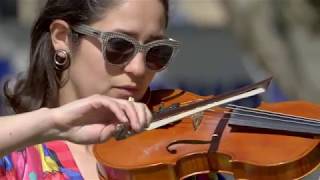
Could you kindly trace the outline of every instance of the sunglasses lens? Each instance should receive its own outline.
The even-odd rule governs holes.
[[[122,38],[110,38],[107,43],[105,51],[106,59],[112,64],[122,64],[128,61],[131,57],[134,52],[135,48],[133,44],[130,42]]]
[[[146,63],[148,67],[149,68],[153,70],[159,70],[166,66],[170,59],[173,53],[173,49],[171,46],[165,45],[158,45],[160,46],[155,46],[149,49],[149,50],[146,55]]]

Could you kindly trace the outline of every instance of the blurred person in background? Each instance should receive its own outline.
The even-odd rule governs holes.
[[[319,94],[320,90],[320,70],[319,72],[320,64],[320,1],[316,0],[261,0],[253,1],[231,0],[226,0],[225,5],[231,20],[230,25],[244,50],[247,66],[255,67],[256,71],[251,68],[251,77],[258,79],[266,75],[272,75],[278,85],[286,98],[292,100],[297,99],[320,103],[320,98]],[[312,174],[304,178],[308,180],[319,179],[320,175],[319,169]]]
[[[231,26],[236,36],[246,51],[246,57],[249,63],[255,62],[258,68],[266,73],[272,75],[288,99],[301,99],[319,103],[320,99],[319,93],[320,89],[319,71],[320,65],[319,57],[320,55],[320,4],[318,0],[263,0],[253,1],[231,0],[225,2],[231,21]],[[251,75],[256,77],[256,74]]]

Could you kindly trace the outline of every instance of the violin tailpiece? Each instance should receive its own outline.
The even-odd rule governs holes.
[[[195,114],[191,115],[192,122],[194,131],[196,131],[199,127],[203,118],[203,113],[204,115],[203,111],[201,112],[199,112]]]

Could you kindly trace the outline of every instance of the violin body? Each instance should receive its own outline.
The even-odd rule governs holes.
[[[221,140],[217,152],[209,156],[210,163],[215,170],[231,173],[237,178],[252,179],[277,179],[281,180],[288,179],[299,179],[310,173],[315,169],[320,166],[320,140],[319,138],[307,136],[307,137],[295,135],[291,133],[260,131],[233,131],[231,127],[226,126]],[[320,106],[305,102],[299,101],[297,102],[292,102],[274,103],[270,104],[264,103],[258,108],[261,109],[287,114],[320,119]]]
[[[184,118],[180,121],[161,128],[141,133],[120,141],[111,139],[104,143],[95,145],[93,149],[95,155],[99,163],[98,169],[102,179],[119,180],[124,180],[135,179],[139,180],[150,179],[166,179],[170,180],[181,179],[198,174],[213,172],[223,172],[233,174],[236,179],[297,179],[304,176],[320,166],[320,139],[312,136],[305,136],[261,130],[238,130],[227,125],[227,118],[223,108],[213,108],[215,110],[205,111],[200,126],[195,131],[190,117]],[[152,91],[151,99],[148,105],[152,111],[157,111],[161,108],[166,107],[176,103],[188,103],[200,99],[206,99],[207,97],[198,96],[191,93],[179,90]],[[304,102],[284,102],[286,103],[266,104],[262,104],[260,108],[272,111],[318,119],[320,119],[320,106]],[[185,140],[187,139],[207,141],[212,141],[208,144],[177,144],[170,147],[175,149],[177,153],[171,153],[166,149],[169,144],[178,140]],[[225,125],[221,126],[222,121],[225,121]]]

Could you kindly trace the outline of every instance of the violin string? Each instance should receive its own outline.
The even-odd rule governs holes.
[[[248,121],[248,118],[239,118],[239,116],[237,117],[231,117],[234,121],[238,121],[242,123],[238,124],[239,123],[233,124],[235,125],[246,126],[260,128],[274,129],[281,130],[299,132],[303,132],[319,134],[320,132],[318,126],[316,128],[314,124],[302,125],[304,124],[298,122],[298,125],[296,124],[289,123],[285,120],[281,119],[277,119],[276,123],[267,123],[260,120],[256,121],[258,122],[252,121]],[[230,117],[224,117],[220,120],[223,120],[230,119]],[[262,118],[258,116],[260,119],[264,119],[266,117],[262,116]],[[250,120],[252,120],[256,117],[251,117]],[[230,114],[233,112],[226,112]],[[210,109],[210,111],[215,111],[211,109]],[[281,122],[280,124],[278,123]]]
[[[320,127],[320,123],[316,124],[312,122],[303,121],[299,122],[300,121],[294,121],[291,119],[285,119],[284,117],[276,118],[272,118],[264,116],[260,116],[248,114],[243,113],[231,112],[225,112],[227,113],[243,116],[255,118],[261,118],[266,119],[272,121],[282,122],[291,123],[302,125],[309,125],[313,126]]]
[[[239,115],[243,115],[244,116],[251,113],[255,113],[259,115],[251,115],[254,116],[257,118],[264,118],[266,119],[282,121],[290,123],[303,124],[316,126],[320,126],[320,121],[318,121],[314,119],[301,117],[299,116],[288,115],[281,113],[276,113],[268,111],[261,110],[257,109],[244,107],[238,106],[233,106],[238,108],[228,108],[239,111],[247,112],[247,114],[242,113],[238,113]],[[265,116],[268,116],[272,118],[268,118]],[[260,113],[263,116],[259,116]]]
[[[257,110],[253,108],[249,108],[245,107],[237,106],[239,108],[232,108],[228,107],[226,108],[231,109],[246,112],[244,113],[234,112],[226,111],[223,113],[230,114],[234,114],[242,116],[246,116],[249,117],[266,119],[271,120],[275,120],[288,123],[293,123],[302,125],[303,124],[307,125],[316,126],[316,127],[320,126],[320,121],[318,121],[314,119],[309,118],[305,118],[297,116],[288,115],[280,113],[275,113],[268,111],[261,110]],[[261,114],[263,114],[261,116],[257,115],[252,115],[252,113]],[[215,111],[211,109],[207,111]],[[250,109],[251,110],[246,110],[246,109]],[[251,115],[250,113],[251,111]]]
[[[226,111],[222,112],[221,110],[211,109],[205,110],[208,111],[218,112],[231,115],[230,117],[223,117],[218,120],[223,120],[232,118],[236,121],[245,122],[247,121],[249,124],[245,123],[245,124],[239,123],[245,126],[249,125],[250,126],[257,127],[273,128],[278,127],[275,129],[283,130],[287,130],[291,131],[292,130],[302,132],[315,132],[319,134],[318,129],[320,126],[320,122],[315,119],[307,118],[299,116],[289,115],[282,113],[273,112],[265,110],[258,109],[240,106],[234,105],[227,105],[226,109],[230,109],[234,111]],[[190,125],[193,121],[182,121],[184,125]],[[277,121],[274,123],[270,123],[264,124],[263,119],[266,121]],[[205,113],[204,112],[203,117],[213,117]],[[211,123],[204,123],[208,121],[205,121],[200,124],[213,124]],[[238,116],[246,117],[250,118],[242,118]],[[259,126],[253,125],[257,123],[261,125],[257,125]],[[185,128],[185,126],[181,126],[181,128]],[[232,117],[232,114],[236,115]]]
[[[180,123],[178,124],[183,125],[185,126],[181,126],[181,128],[185,128],[190,127],[190,124],[192,124],[192,121],[181,121],[184,123]],[[311,132],[309,128],[307,127],[299,127],[299,130],[302,132]],[[201,122],[201,124],[205,124],[207,126],[208,124],[212,125],[213,124],[212,121],[203,121],[205,122]],[[293,124],[289,124],[284,126],[287,127],[284,129],[290,128],[288,127],[295,129],[293,128],[298,128],[294,126],[291,125]],[[243,121],[248,119],[245,119],[237,117],[238,118],[234,118],[236,119],[234,120]],[[270,127],[269,126],[265,126],[265,128],[269,128],[274,129],[273,128],[274,123],[272,123]],[[224,120],[229,119],[228,117],[224,117],[220,119],[218,120]],[[208,115],[204,115],[204,117],[213,117],[209,115]],[[280,121],[282,121],[281,118]],[[227,112],[230,113],[232,112]],[[218,121],[213,121],[216,122]],[[250,119],[252,119],[251,117]],[[316,128],[318,128],[317,126]]]
[[[308,122],[312,122],[316,124],[320,123],[320,120],[304,117],[292,115],[281,113],[264,110],[255,108],[251,108],[249,107],[232,104],[227,104],[225,107],[228,109],[241,111],[246,112],[250,112],[258,114],[267,115],[272,117],[288,118],[286,119],[290,118],[293,120],[304,121]],[[184,104],[188,104],[192,101],[187,101],[189,102],[185,102]],[[256,117],[263,118],[264,118],[264,116],[258,116]],[[243,114],[239,113],[239,115],[245,115],[247,114]],[[205,111],[210,111],[210,109],[209,109]]]
[[[179,125],[183,125],[183,124],[188,126],[193,123],[191,122],[193,121],[183,121],[183,123]],[[213,123],[209,121],[210,122],[205,121],[200,123],[203,124],[213,124]],[[284,122],[288,122],[291,123],[290,121],[286,121],[279,119],[278,121]],[[306,125],[317,126],[318,128],[318,125],[311,124],[307,124],[303,123]],[[247,119],[239,118],[234,119],[237,120],[245,120]],[[228,118],[222,118],[219,120],[225,119],[223,120],[228,119],[230,118]],[[303,124],[301,123],[295,123],[301,125]],[[286,126],[290,126],[289,124]],[[302,127],[299,128],[302,129]],[[209,114],[208,116],[210,117]],[[230,113],[229,111],[228,113]],[[275,120],[274,118],[273,120]]]
[[[276,115],[268,114],[270,116],[274,116],[274,117],[266,117],[266,115],[264,116],[253,115],[249,113],[239,113],[226,111],[226,112],[223,113],[230,114],[234,114],[242,116],[257,118],[259,118],[271,120],[285,122],[289,123],[293,123],[302,125],[302,124],[314,126],[319,126],[320,128],[320,121],[316,122],[318,121],[313,122],[304,120],[299,121],[295,120],[290,117],[289,118],[284,116],[278,116],[279,117],[277,118],[273,118],[276,117],[277,117]],[[238,108],[237,110],[239,110]],[[249,112],[248,110],[247,112]],[[290,118],[292,119],[289,119]]]
[[[271,120],[280,121],[288,123],[291,123],[309,125],[319,127],[320,125],[320,121],[315,119],[298,116],[285,114],[283,113],[273,112],[265,110],[236,105],[232,104],[229,104],[224,107],[228,109],[234,110],[232,112],[228,111],[224,111],[225,114],[235,114],[241,116],[245,116],[255,118],[259,118]],[[213,109],[208,109],[204,111],[212,111],[217,112]],[[257,115],[252,115],[252,114],[256,114]],[[191,123],[193,122],[187,121]],[[239,112],[235,112],[234,111],[237,111]]]
[[[228,104],[227,107],[229,109],[236,110],[240,110],[250,112],[259,113],[272,116],[284,117],[285,118],[289,117],[293,119],[301,120],[305,120],[309,122],[312,122],[319,123],[319,120],[311,118],[304,117],[292,115],[276,112],[269,111],[261,109],[253,108],[242,106],[232,104]]]

